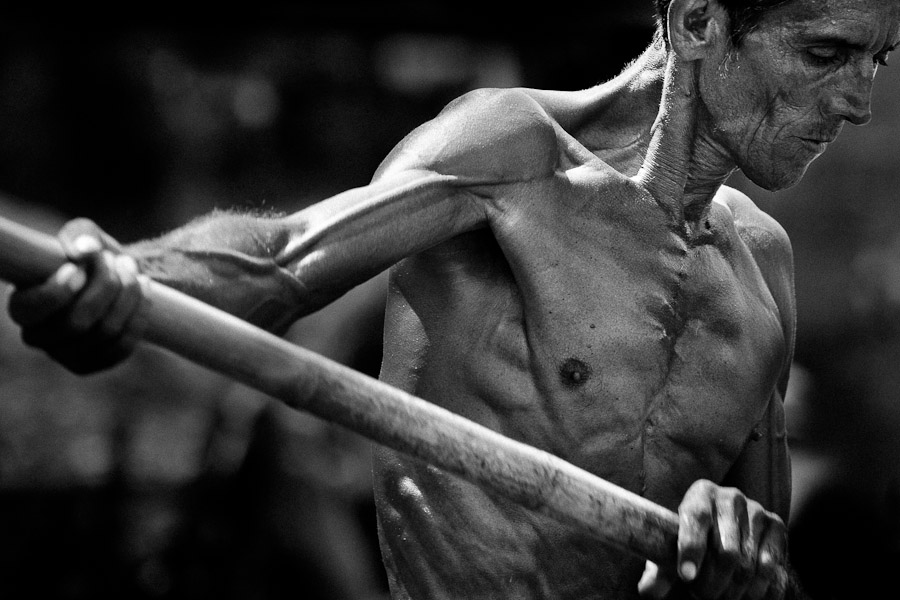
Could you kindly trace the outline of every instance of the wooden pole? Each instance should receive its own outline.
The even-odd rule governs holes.
[[[141,309],[148,325],[144,339],[312,414],[345,427],[383,445],[424,460],[527,507],[594,534],[606,544],[668,567],[675,567],[678,517],[672,512],[640,496],[600,478],[553,455],[514,440],[435,405],[298,346],[169,287],[143,277],[145,299]],[[67,260],[57,239],[0,217],[0,278],[17,284],[43,281]]]

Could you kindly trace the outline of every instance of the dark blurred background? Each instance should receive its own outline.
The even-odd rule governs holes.
[[[651,2],[644,0],[613,8],[596,1],[558,12],[471,2],[357,3],[225,5],[206,12],[161,4],[125,9],[0,10],[0,214],[51,233],[72,216],[91,217],[123,243],[158,234],[218,207],[292,211],[344,189],[366,183],[383,156],[412,128],[435,115],[446,102],[472,88],[487,86],[580,89],[607,80],[649,43],[652,31]],[[100,375],[77,378],[19,343],[18,331],[2,313],[0,329],[0,598],[295,598],[347,600],[385,598],[386,586],[377,547],[367,440],[280,404],[161,350],[144,346],[130,362]],[[737,174],[731,181],[783,224],[794,241],[800,332],[787,412],[795,459],[791,557],[815,598],[877,597],[900,557],[900,368],[900,212],[894,206],[900,181],[895,144],[900,128],[900,80],[889,67],[878,76],[872,125],[847,130],[794,189],[774,194],[757,189]],[[379,368],[383,279],[381,275],[293,327],[287,338],[374,376]],[[10,289],[0,284],[4,306]]]

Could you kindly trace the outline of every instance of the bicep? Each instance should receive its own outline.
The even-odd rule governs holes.
[[[333,289],[361,282],[404,258],[419,253],[456,236],[488,224],[490,214],[500,210],[498,199],[516,197],[515,186],[554,175],[558,159],[556,130],[539,103],[520,90],[481,90],[465,95],[450,105],[436,118],[413,131],[387,157],[370,185],[346,191],[285,219],[290,239],[276,260],[306,285],[327,281]]]
[[[347,289],[368,279],[400,260],[486,223],[486,212],[479,187],[491,184],[424,170],[414,170],[385,176],[366,186],[349,190],[282,219],[281,224],[285,231],[285,242],[275,257],[276,263],[292,275],[311,296],[308,301],[317,306],[326,303]]]

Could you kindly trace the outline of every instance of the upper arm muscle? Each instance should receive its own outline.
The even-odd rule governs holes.
[[[790,241],[785,231],[774,219],[757,208],[750,199],[735,190],[728,197],[728,204],[735,217],[735,223],[741,238],[750,250],[766,282],[780,313],[786,346],[784,364],[776,387],[772,392],[767,410],[756,428],[755,433],[747,442],[743,452],[727,476],[727,484],[736,486],[787,521],[790,506],[791,476],[783,402],[785,398],[795,342],[796,316],[796,304],[794,290],[793,256]]]
[[[787,346],[781,379],[779,383],[779,393],[784,397],[795,345],[796,329],[796,308],[793,253],[789,237],[781,225],[770,216],[756,207],[751,200],[739,192],[732,190],[729,196],[729,205],[735,217],[735,223],[741,238],[750,250],[777,305],[781,318],[785,342]]]
[[[385,159],[369,185],[348,191],[314,205],[286,219],[290,240],[276,259],[309,288],[321,291],[325,301],[339,291],[362,281],[403,258],[422,251],[472,229],[486,225],[493,198],[505,195],[512,185],[553,174],[558,158],[555,128],[540,106],[524,92],[513,90],[482,90],[465,95],[449,105],[436,118],[416,129]]]

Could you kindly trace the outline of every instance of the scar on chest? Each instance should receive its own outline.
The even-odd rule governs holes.
[[[560,382],[565,386],[571,388],[579,387],[585,384],[592,374],[592,368],[584,362],[576,358],[572,357],[565,360],[559,367],[559,374]]]

